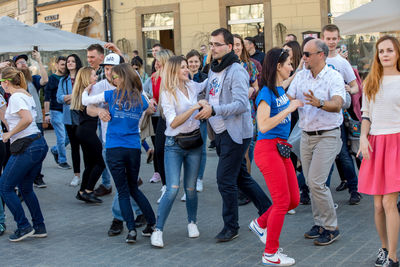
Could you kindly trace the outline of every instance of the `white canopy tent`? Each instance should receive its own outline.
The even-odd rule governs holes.
[[[32,27],[9,17],[5,16],[0,17],[0,31],[2,34],[2,39],[0,43],[0,53],[15,53],[32,51],[33,46],[38,46],[39,51],[49,51],[72,50],[77,50],[86,49],[91,44],[98,43],[104,45],[105,43],[99,40],[60,30],[44,24],[38,24]]]
[[[372,2],[365,4],[342,15],[335,18],[334,23],[340,28],[341,34],[346,35],[377,32],[400,31],[400,0],[373,0]]]

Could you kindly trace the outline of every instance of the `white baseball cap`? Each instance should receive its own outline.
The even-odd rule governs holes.
[[[109,65],[119,65],[121,62],[121,58],[118,54],[114,53],[109,53],[104,59],[103,63],[99,65],[102,65],[100,66]]]

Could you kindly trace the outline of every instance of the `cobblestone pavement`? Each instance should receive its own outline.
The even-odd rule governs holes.
[[[182,266],[254,266],[261,265],[261,257],[264,247],[255,235],[247,229],[248,222],[257,216],[256,210],[252,204],[240,207],[240,234],[238,238],[228,243],[215,243],[214,236],[222,229],[221,198],[216,186],[216,174],[217,157],[214,151],[208,151],[206,170],[204,180],[204,191],[199,194],[198,225],[201,236],[196,239],[188,239],[187,234],[186,205],[179,200],[183,193],[179,193],[164,229],[164,249],[151,248],[149,238],[139,235],[137,244],[127,245],[124,240],[127,233],[126,228],[121,236],[108,237],[107,231],[113,218],[110,210],[115,188],[112,195],[103,197],[104,203],[100,205],[89,205],[74,199],[78,189],[68,186],[72,176],[72,170],[59,170],[49,152],[43,166],[44,181],[49,185],[46,189],[35,189],[41,205],[49,236],[43,240],[30,238],[18,243],[9,242],[7,237],[16,227],[10,212],[6,209],[7,232],[0,239],[0,266]],[[349,196],[348,192],[339,192],[333,191],[334,199],[339,206],[337,210],[341,235],[340,239],[329,246],[323,247],[314,246],[312,240],[305,239],[302,234],[312,226],[311,206],[298,206],[295,215],[287,215],[281,236],[280,245],[287,254],[295,258],[298,266],[374,266],[375,255],[380,245],[373,221],[372,197],[364,196],[360,205],[350,207],[347,203]],[[148,183],[154,170],[151,164],[146,164],[143,155],[140,175],[145,182],[141,189],[147,195],[156,213],[157,207],[156,201],[160,195],[161,183],[153,184]],[[252,174],[265,191],[268,191],[261,174],[253,163]],[[47,131],[45,135],[49,145],[54,145],[55,137],[52,131]],[[332,189],[340,183],[336,170],[332,182]],[[70,157],[69,147],[67,153]]]

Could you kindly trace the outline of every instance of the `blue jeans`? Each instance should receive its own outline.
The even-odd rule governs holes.
[[[258,210],[259,215],[265,213],[272,204],[270,200],[261,188],[248,172],[246,165],[245,154],[252,138],[244,139],[242,144],[235,143],[232,139],[227,131],[225,131],[219,134],[216,134],[215,139],[216,149],[219,160],[217,168],[217,185],[223,201],[223,207],[222,214],[224,222],[224,229],[229,229],[234,231],[239,229],[238,218],[238,188],[249,197]]]
[[[115,218],[121,221],[123,221],[123,217],[122,216],[118,198],[118,191],[117,193],[114,197],[112,205],[112,210],[113,218]],[[132,209],[135,212],[136,216],[142,215],[143,214],[139,207],[138,207],[136,203],[132,197],[130,197],[131,205]]]
[[[206,151],[207,135],[208,137],[207,130],[207,123],[206,121],[202,121],[201,123],[200,121],[200,129],[202,137],[203,143],[201,153],[201,158],[200,165],[198,173],[197,178],[198,179],[202,180],[203,179],[206,163],[207,153],[206,155]]]
[[[110,188],[111,186],[111,176],[110,171],[108,167],[107,162],[105,162],[106,168],[103,170],[102,175],[102,183],[106,188]],[[99,138],[102,144],[103,147],[102,154],[104,160],[106,158],[106,154],[105,143],[103,142],[101,125],[99,121],[98,131],[99,129]]]
[[[69,141],[66,133],[65,126],[63,122],[63,113],[59,111],[54,110],[50,110],[50,115],[51,119],[50,121],[54,129],[56,137],[56,142],[57,140],[56,146],[51,147],[51,152],[55,154],[58,154],[58,163],[66,163],[67,161],[66,155],[66,151],[65,147],[69,144]]]
[[[1,197],[0,198],[0,223],[4,223],[5,221],[5,215],[4,211],[3,204]]]
[[[8,161],[0,180],[0,193],[9,209],[13,215],[19,229],[24,229],[31,226],[26,217],[20,200],[14,190],[17,185],[20,192],[30,212],[32,219],[33,227],[36,228],[44,225],[44,220],[38,200],[33,190],[33,181],[38,175],[41,169],[43,161],[48,151],[48,147],[45,140],[42,135],[41,139],[34,140],[30,145],[23,153],[16,155],[11,155]],[[31,138],[37,135],[32,135]]]
[[[166,179],[166,191],[160,202],[157,215],[157,223],[156,228],[162,230],[166,221],[178,192],[179,191],[181,170],[183,164],[184,172],[183,182],[186,195],[186,206],[188,217],[188,222],[196,222],[198,201],[196,187],[197,175],[199,170],[201,159],[202,147],[192,149],[184,150],[175,142],[174,137],[166,136],[164,154],[164,160]]]
[[[125,148],[120,147],[118,148],[112,148],[106,149],[106,159],[117,189],[119,203],[123,219],[126,223],[128,230],[135,230],[135,222],[130,199],[131,196],[139,206],[143,213],[148,224],[153,225],[155,224],[155,215],[149,202],[145,195],[139,190],[137,182],[140,165],[140,159],[141,149]]]

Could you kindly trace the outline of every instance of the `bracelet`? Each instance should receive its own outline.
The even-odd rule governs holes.
[[[362,120],[366,120],[370,122],[371,122],[370,118],[368,117],[362,117]]]
[[[46,115],[44,116],[49,116],[51,114],[48,112],[44,114]]]

